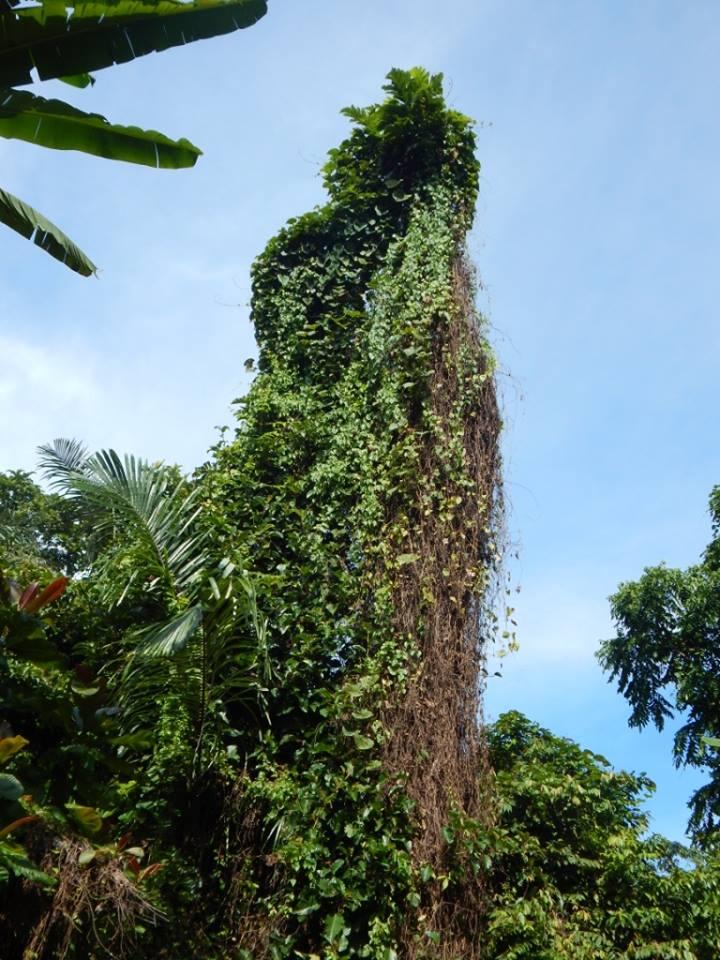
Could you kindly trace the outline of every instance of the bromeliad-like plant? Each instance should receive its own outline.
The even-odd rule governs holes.
[[[33,82],[36,74],[40,80],[59,79],[81,89],[95,82],[90,72],[129,61],[139,56],[234,31],[255,24],[267,11],[267,0],[84,0],[76,3],[69,0],[0,0],[0,136],[28,141],[44,147],[79,150],[100,157],[165,168],[193,167],[201,151],[187,139],[173,140],[157,132],[109,123],[103,116],[84,112],[60,100],[42,97],[16,88]],[[0,220],[84,277],[95,273],[96,266],[61,230],[26,203],[0,189]]]

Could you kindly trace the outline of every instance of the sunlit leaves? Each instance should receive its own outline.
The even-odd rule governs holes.
[[[193,166],[202,152],[186,139],[175,141],[155,131],[142,130],[137,127],[112,124],[101,115],[86,113],[61,101],[43,98],[26,91],[0,91],[0,137],[19,139],[45,147],[63,150],[76,150],[99,157],[155,167],[173,169]]]
[[[13,756],[27,745],[29,741],[18,735],[17,736],[0,738],[0,766],[7,762]]]
[[[50,100],[11,88],[32,82],[34,69],[42,80],[56,78],[81,89],[95,82],[89,72],[198,40],[221,35],[255,24],[267,11],[267,0],[120,0],[114,3],[85,2],[73,3],[62,0],[32,4],[0,0],[0,135],[56,149],[77,150],[101,157],[164,168],[192,167],[201,151],[186,139],[173,140],[157,132],[110,124],[103,116],[83,112],[59,100]],[[0,221],[37,245],[81,275],[89,276],[97,272],[94,263],[56,226],[23,201],[0,190]]]
[[[612,770],[604,759],[542,728],[515,711],[502,716],[489,730],[490,759],[495,770],[499,819],[489,835],[492,870],[490,878],[492,901],[488,918],[489,956],[529,960],[547,956],[557,960],[617,960],[622,957],[661,957],[676,960],[715,960],[720,934],[718,895],[720,888],[720,863],[715,855],[704,857],[658,836],[646,836],[647,819],[639,806],[652,785],[645,778]]]
[[[0,221],[24,237],[30,240],[68,267],[84,276],[92,276],[96,271],[96,266],[78,246],[54,224],[29,205],[6,191],[0,189]]]
[[[266,0],[196,0],[192,2],[175,2],[171,0],[121,0],[108,5],[100,2],[69,3],[62,0],[58,3],[16,7],[11,11],[0,12],[0,86],[16,86],[31,82],[31,70],[36,68],[41,79],[61,78],[124,63],[149,53],[162,51],[194,41],[229,33],[257,22],[267,11]]]

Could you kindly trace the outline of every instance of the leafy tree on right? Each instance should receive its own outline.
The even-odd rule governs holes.
[[[720,734],[720,523],[720,486],[715,486],[709,500],[713,537],[698,563],[683,570],[660,564],[646,569],[637,581],[622,583],[611,599],[612,612],[617,628],[617,636],[603,643],[597,656],[631,706],[630,724],[641,728],[652,722],[661,731],[667,720],[681,713],[684,722],[675,735],[673,750],[676,764],[705,769],[709,780],[693,794],[689,803],[691,810],[689,827],[697,842],[707,843],[720,822],[720,753],[712,743]]]

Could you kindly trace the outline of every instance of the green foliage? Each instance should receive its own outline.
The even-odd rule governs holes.
[[[26,924],[15,925],[12,957],[32,948],[40,956],[87,956],[97,943],[141,936],[151,945],[158,919],[157,899],[182,906],[190,871],[195,902],[202,884],[194,858],[192,830],[182,840],[184,817],[195,820],[202,809],[222,809],[222,794],[263,718],[263,691],[269,675],[264,645],[264,622],[258,614],[252,582],[229,562],[210,563],[197,493],[176,470],[104,452],[91,457],[75,442],[58,441],[43,451],[43,462],[65,494],[45,494],[24,473],[3,477],[4,542],[18,569],[46,570],[46,559],[82,565],[62,603],[54,604],[69,581],[63,577],[44,588],[4,579],[0,616],[0,729],[9,732],[0,742],[0,756],[10,763],[0,777],[0,875],[8,885],[6,900],[20,908]],[[117,837],[124,834],[154,837],[155,860],[143,863],[138,843],[121,845]],[[33,900],[23,893],[22,880],[52,889]],[[73,936],[63,933],[64,916],[79,917]],[[30,835],[27,847],[16,838],[15,830]],[[167,859],[168,879],[157,875]],[[103,918],[90,920],[99,908]]]
[[[96,156],[162,168],[174,169],[193,166],[201,152],[187,140],[173,141],[157,132],[110,124],[104,117],[79,110],[59,100],[52,100],[35,95],[27,91],[11,90],[6,92],[0,107],[0,136],[10,139],[18,139],[53,149],[76,150]]]
[[[476,769],[463,780],[458,770],[474,753],[477,615],[495,560],[493,535],[497,423],[492,390],[492,364],[472,305],[473,293],[463,267],[463,239],[471,223],[479,172],[470,121],[445,105],[441,78],[417,69],[389,74],[386,101],[366,109],[345,111],[356,127],[323,168],[329,202],[280,230],[253,265],[252,316],[260,349],[259,374],[238,412],[240,423],[234,442],[221,445],[202,479],[214,520],[214,536],[238,563],[254,569],[261,608],[268,617],[269,652],[277,671],[268,698],[270,729],[250,756],[245,806],[261,819],[260,834],[272,839],[272,870],[259,863],[245,875],[245,902],[239,905],[238,936],[250,955],[391,958],[409,949],[430,954],[437,946],[424,935],[433,916],[440,950],[458,950],[469,941],[477,877],[457,880],[463,920],[445,918],[440,880],[420,875],[425,859],[453,860],[440,828],[461,791],[475,804]],[[475,422],[484,430],[481,455],[471,443]],[[468,660],[455,671],[457,651]]]
[[[494,370],[463,249],[477,191],[478,170],[470,121],[444,104],[441,79],[418,70],[390,72],[383,103],[346,112],[356,127],[324,167],[328,204],[288,223],[253,266],[253,317],[260,347],[259,373],[247,397],[238,402],[238,431],[191,480],[172,468],[60,440],[42,450],[42,465],[61,494],[44,492],[24,472],[0,475],[0,920],[4,960],[80,960],[103,956],[185,960],[715,960],[720,942],[720,861],[713,843],[701,854],[647,833],[641,802],[653,786],[645,777],[611,771],[604,760],[512,713],[488,729],[486,751],[477,722],[483,646],[493,635],[492,593],[500,558],[501,499]],[[661,691],[671,681],[692,708],[698,752],[712,746],[714,683],[674,649],[691,638],[710,664],[718,536],[698,568],[685,574],[660,568],[616,601],[627,630],[617,663],[641,721],[661,723],[672,707]],[[78,55],[70,81],[81,86],[90,65]],[[81,5],[69,22],[70,35],[88,11]],[[716,535],[720,532],[720,498],[714,494]]]
[[[58,495],[46,493],[32,479],[31,475],[22,470],[0,474],[0,555],[6,569],[12,569],[21,581],[27,581],[52,573],[72,575],[83,569],[88,563],[87,547],[91,529],[73,503]]]
[[[96,266],[84,252],[57,226],[28,204],[6,191],[0,189],[0,222],[34,243],[52,256],[83,276],[91,276],[96,272]]]
[[[158,721],[158,693],[175,690],[193,717],[195,743],[193,776],[213,760],[204,748],[210,726],[218,720],[218,712],[245,703],[259,705],[268,668],[264,647],[264,629],[257,612],[254,587],[246,575],[225,559],[212,568],[206,546],[207,532],[202,527],[198,488],[189,489],[186,480],[167,468],[130,457],[121,458],[113,451],[102,451],[90,457],[76,441],[59,440],[41,449],[43,467],[55,484],[76,500],[93,524],[102,601],[111,608],[125,603],[129,594],[145,608],[144,622],[129,631],[119,678],[118,697],[122,735],[130,735]],[[128,553],[132,561],[128,578],[123,577],[125,565],[117,560]]]
[[[267,11],[267,0],[201,0],[181,3],[176,0],[122,0],[110,4],[91,2],[1,0],[0,13],[0,136],[19,139],[54,149],[78,150],[97,156],[163,168],[193,167],[201,151],[186,139],[174,141],[158,132],[114,125],[98,114],[89,114],[58,100],[51,100],[11,88],[33,82],[33,69],[41,80],[56,78],[81,89],[95,82],[88,72],[130,61],[136,57],[244,28],[257,22]],[[0,189],[0,221],[82,275],[91,276],[97,267],[61,230],[26,203]]]
[[[617,636],[602,645],[598,658],[631,706],[630,724],[642,727],[651,722],[659,729],[678,712],[685,721],[675,735],[674,754],[677,765],[686,764],[708,771],[709,780],[692,797],[690,827],[699,839],[710,837],[720,824],[720,753],[708,748],[706,738],[720,735],[720,655],[717,640],[720,617],[720,487],[716,487],[710,497],[713,538],[699,563],[684,570],[668,568],[664,565],[647,568],[639,580],[622,584],[611,600],[613,617],[618,631]]]
[[[647,819],[641,810],[642,801],[654,787],[647,778],[612,771],[604,759],[548,732],[518,713],[507,713],[489,729],[490,761],[495,770],[500,817],[487,845],[492,859],[493,897],[488,916],[487,955],[495,960],[637,960],[715,960],[720,942],[720,860],[716,852],[702,856],[658,836],[646,836]]]
[[[0,8],[0,85],[8,87],[32,83],[32,69],[37,69],[40,80],[65,79],[76,85],[78,75],[126,62],[150,53],[159,52],[197,40],[224,34],[252,25],[267,12],[266,0],[212,0],[201,3],[174,3],[170,0],[119,2],[109,6],[91,1],[72,4],[62,1],[54,4],[13,2]]]

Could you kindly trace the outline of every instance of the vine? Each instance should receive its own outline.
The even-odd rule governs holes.
[[[254,263],[252,314],[260,352],[258,377],[238,409],[239,426],[233,442],[220,445],[204,478],[206,497],[224,551],[255,572],[275,669],[268,701],[268,724],[248,760],[248,775],[231,798],[228,816],[235,825],[236,866],[228,898],[242,957],[474,957],[480,955],[479,927],[484,899],[480,866],[458,837],[488,821],[482,797],[483,754],[478,724],[480,669],[490,627],[486,601],[497,570],[502,507],[494,367],[474,301],[474,277],[465,257],[464,238],[472,223],[479,173],[471,122],[445,105],[441,78],[416,69],[389,73],[384,103],[345,111],[356,129],[330,156],[324,172],[328,204],[288,223]]]

